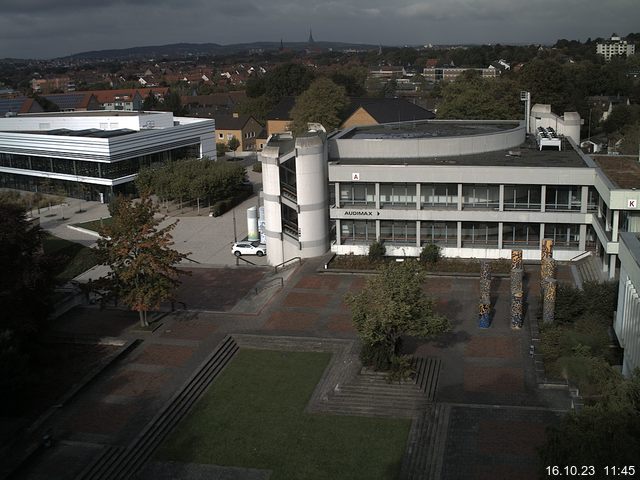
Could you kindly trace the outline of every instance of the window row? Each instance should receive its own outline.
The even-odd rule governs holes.
[[[433,243],[445,247],[456,247],[458,243],[458,222],[442,222],[420,221],[418,230],[417,221],[379,221],[379,239],[376,230],[376,220],[340,220],[340,244],[369,244],[378,239],[394,245],[408,245],[413,246]],[[461,244],[463,248],[498,248],[500,226],[498,223],[462,222],[461,229]],[[522,223],[503,223],[502,228],[502,248],[538,248],[540,243],[540,224]],[[545,224],[543,237],[553,239],[556,247],[566,249],[578,249],[580,241],[580,225],[572,224]],[[595,234],[591,226],[587,226],[586,247],[591,248],[595,246]]]
[[[198,158],[200,151],[199,144],[170,150],[149,155],[145,155],[110,163],[92,162],[88,161],[59,158],[30,156],[5,153],[0,153],[0,166],[20,169],[99,178],[114,179],[135,174],[143,167],[150,166],[162,162],[187,158]]]
[[[420,184],[419,199],[417,192],[417,183],[379,183],[379,202],[381,208],[442,208],[457,209],[459,193],[457,184]],[[503,210],[542,210],[542,186],[516,185],[504,185]],[[462,184],[462,208],[469,209],[473,208],[495,210],[500,209],[500,186],[496,184]],[[545,209],[560,211],[579,211],[582,203],[582,186],[546,186]],[[341,182],[339,186],[339,202],[341,207],[356,206],[365,206],[371,208],[376,207],[376,183],[349,183]],[[592,187],[588,188],[587,207],[589,211],[596,210],[598,201],[597,191]],[[335,186],[331,183],[330,188],[332,200],[335,200]]]

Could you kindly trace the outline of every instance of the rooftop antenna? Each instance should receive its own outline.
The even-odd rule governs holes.
[[[520,101],[525,102],[525,122],[526,134],[530,133],[530,107],[531,97],[530,92],[526,91],[520,91]]]

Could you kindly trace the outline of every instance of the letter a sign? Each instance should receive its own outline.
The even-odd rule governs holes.
[[[638,202],[636,199],[628,199],[627,204],[627,208],[632,209],[633,207],[633,209],[637,208]]]
[[[359,181],[360,179],[360,174],[358,173],[352,173],[352,181]]]

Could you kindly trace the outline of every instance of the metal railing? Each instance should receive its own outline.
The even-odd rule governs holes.
[[[255,287],[254,291],[257,296],[260,292],[264,291],[269,288],[273,288],[275,286],[282,288],[284,286],[284,282],[283,278],[279,277],[270,280],[263,285],[259,287]]]
[[[278,273],[279,270],[282,270],[295,262],[298,262],[298,264],[301,264],[301,257],[295,257],[275,266],[274,269],[274,273]]]

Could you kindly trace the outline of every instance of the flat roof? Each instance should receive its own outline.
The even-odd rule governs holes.
[[[334,138],[338,140],[343,139],[392,139],[453,137],[460,136],[483,135],[502,132],[520,127],[520,122],[516,121],[464,121],[428,120],[426,121],[406,122],[395,124],[389,124],[361,127],[356,127]]]
[[[397,158],[329,158],[330,162],[349,165],[440,165],[450,166],[452,165],[469,166],[542,167],[589,168],[580,155],[571,147],[569,143],[563,140],[563,150],[549,149],[539,150],[532,137],[527,137],[527,141],[517,148],[475,154],[443,157]]]
[[[92,128],[93,129],[73,130],[63,128],[61,129],[30,131],[18,131],[13,133],[27,134],[48,135],[79,137],[104,138],[112,138],[139,132],[137,130],[127,129],[103,130]]]
[[[591,155],[594,160],[601,168],[605,174],[618,188],[627,189],[640,188],[640,162],[637,156],[607,156]]]
[[[74,117],[112,116],[126,116],[130,117],[137,116],[145,116],[162,114],[166,114],[171,112],[153,111],[135,111],[113,110],[86,110],[88,111],[52,112],[30,113],[22,113],[13,118],[30,117],[57,116]]]

